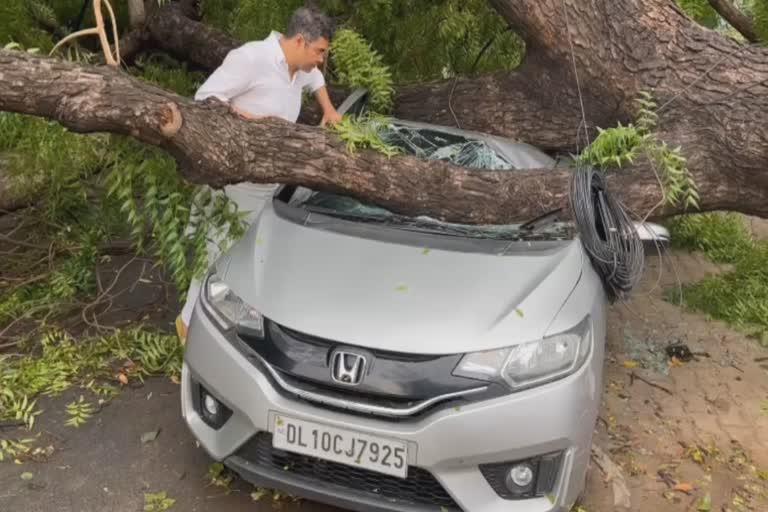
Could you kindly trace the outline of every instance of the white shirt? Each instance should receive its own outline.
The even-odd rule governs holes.
[[[319,69],[315,68],[309,73],[298,70],[291,79],[284,52],[279,42],[282,35],[273,31],[267,39],[247,43],[229,52],[224,61],[198,90],[194,100],[201,101],[209,97],[215,97],[255,116],[264,115],[280,117],[290,122],[296,122],[300,112],[303,88],[313,93],[325,85],[325,80]]]

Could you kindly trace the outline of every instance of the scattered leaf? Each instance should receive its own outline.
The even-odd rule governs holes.
[[[699,501],[697,507],[698,512],[711,512],[711,498],[709,493],[702,497]]]
[[[170,379],[172,383],[173,383],[177,385],[181,384],[179,379],[176,375],[172,375]]]
[[[677,367],[682,367],[683,365],[682,361],[680,361],[677,357],[673,356],[669,361],[668,366],[672,368]]]
[[[524,316],[524,312],[520,308],[516,308],[515,311],[517,315],[521,318],[525,317]]]
[[[144,493],[145,500],[144,511],[147,512],[155,512],[167,510],[174,505],[176,500],[167,496],[167,492],[160,492],[156,493]]]
[[[256,490],[251,493],[250,496],[253,501],[258,501],[262,499],[267,492],[267,491],[261,488],[256,488]]]
[[[633,360],[627,360],[623,361],[623,366],[627,368],[635,368],[638,366],[638,362]]]
[[[402,285],[398,285],[395,289],[395,291],[402,292],[404,292],[408,290],[408,288],[406,285],[400,284]]]
[[[160,432],[160,429],[158,429],[154,431],[146,432],[141,435],[141,442],[144,444],[155,441],[155,440],[158,436]]]
[[[679,483],[674,486],[674,490],[686,493],[689,493],[693,491],[693,487],[691,484],[682,482],[680,483]]]
[[[33,473],[29,472],[25,472],[21,474],[21,479],[27,481],[32,480],[34,476]]]
[[[117,378],[120,383],[124,385],[128,385],[129,381],[129,380],[126,374],[122,372],[121,372],[117,374]]]

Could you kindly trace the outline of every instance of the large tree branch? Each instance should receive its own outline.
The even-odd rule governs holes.
[[[0,49],[0,110],[50,117],[77,133],[103,131],[124,134],[168,150],[180,161],[183,174],[192,181],[217,186],[242,181],[302,184],[313,188],[352,195],[410,215],[425,214],[452,221],[475,223],[503,223],[522,220],[568,204],[569,169],[534,169],[522,171],[478,171],[413,157],[388,157],[368,150],[350,156],[343,142],[327,130],[270,119],[256,122],[243,120],[218,103],[198,104],[107,68],[84,68],[73,64]],[[704,167],[697,174],[704,209],[736,209],[768,217],[768,187],[751,187],[738,178],[723,179],[723,174]],[[640,163],[631,169],[612,174],[610,187],[631,210],[642,216],[660,201],[658,182],[648,163]],[[656,212],[665,216],[679,210],[667,207]],[[693,159],[692,164],[707,166],[707,159]]]
[[[744,13],[729,0],[709,0],[709,3],[717,13],[721,16],[742,35],[750,42],[758,42],[760,39],[755,29],[754,24],[750,17]]]

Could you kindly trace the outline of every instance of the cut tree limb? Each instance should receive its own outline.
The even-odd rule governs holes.
[[[709,0],[709,3],[717,13],[721,16],[743,36],[748,42],[758,42],[760,38],[755,29],[754,24],[749,16],[744,13],[730,0]]]

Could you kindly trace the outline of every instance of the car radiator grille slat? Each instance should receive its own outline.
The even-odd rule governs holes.
[[[453,511],[462,510],[429,471],[416,467],[409,467],[407,480],[338,463],[276,449],[272,445],[272,433],[262,432],[253,437],[236,454],[252,464],[269,468],[287,471],[293,476],[297,476],[325,486],[339,486],[382,498],[390,502],[408,505],[433,506]]]

